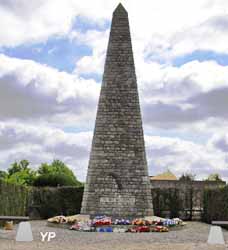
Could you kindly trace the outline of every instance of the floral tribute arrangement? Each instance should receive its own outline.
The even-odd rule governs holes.
[[[67,216],[69,217],[62,216],[58,216],[48,219],[48,223],[55,224],[65,224],[69,225],[68,229],[84,232],[110,232],[123,233],[128,232],[132,233],[153,232],[168,232],[171,230],[180,228],[187,224],[178,218],[168,219],[154,216],[142,218],[136,218],[131,221],[127,219],[112,219],[111,217],[103,216],[97,216],[91,220],[89,215],[75,215],[73,216]]]

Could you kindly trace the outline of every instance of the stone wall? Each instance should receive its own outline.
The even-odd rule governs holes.
[[[225,186],[226,182],[208,181],[178,181],[156,180],[151,180],[151,186],[154,208],[155,214],[165,217],[175,217],[177,216],[183,219],[193,219],[200,220],[203,209],[203,195],[205,189],[216,189],[220,187]]]

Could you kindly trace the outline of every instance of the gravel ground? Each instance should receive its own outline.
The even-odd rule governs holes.
[[[69,250],[67,249],[80,250],[110,249],[117,250],[136,250],[141,249],[145,250],[149,249],[164,250],[169,249],[176,250],[180,249],[185,250],[195,249],[200,250],[209,249],[213,250],[228,249],[228,231],[224,230],[224,237],[226,242],[226,246],[211,246],[206,244],[210,226],[204,223],[196,222],[188,222],[187,226],[180,230],[175,231],[171,231],[167,233],[92,233],[86,233],[73,231],[65,229],[55,228],[46,226],[46,221],[32,221],[31,223],[33,232],[34,240],[33,242],[25,243],[19,243],[14,241],[16,233],[16,228],[12,231],[8,231],[0,230],[0,250],[34,250],[38,249],[51,250]],[[40,232],[49,232],[54,230],[56,234],[56,238],[49,242],[41,242]]]

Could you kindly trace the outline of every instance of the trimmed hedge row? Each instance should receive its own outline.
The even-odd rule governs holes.
[[[167,215],[172,218],[177,217],[179,217],[180,213],[183,209],[183,203],[181,197],[181,193],[180,195],[181,190],[173,188],[165,189],[164,189],[157,188],[152,190],[153,203],[154,213],[157,216],[166,217]]]
[[[31,196],[29,209],[29,213],[31,217],[38,218],[47,218],[61,214],[66,215],[70,215],[80,213],[81,204],[83,193],[84,188],[82,187],[78,188],[74,187],[63,187],[53,188],[47,187],[49,188],[34,188]],[[184,192],[182,190],[174,188],[164,189],[157,188],[152,190],[153,203],[154,209],[154,213],[158,216],[166,217],[167,216],[172,218],[181,216],[184,217],[183,212],[186,208],[190,210],[192,209],[192,200],[193,198],[192,189],[189,189]],[[189,218],[187,219],[191,219],[191,213]]]
[[[36,219],[40,218],[44,219],[61,214],[66,215],[70,215],[80,213],[80,211],[84,187],[62,187],[52,188],[48,187],[40,188],[34,188],[4,183],[0,181],[0,215],[8,215],[23,216],[28,215],[32,218]],[[157,216],[161,216],[180,217],[184,209],[192,209],[192,190],[182,192],[182,190],[173,188],[165,189],[156,188],[152,190],[154,211]],[[228,186],[212,189],[205,189],[203,196],[203,209],[202,220],[210,224],[212,220],[228,220]]]
[[[80,213],[82,199],[84,187],[58,187],[56,188],[46,187],[43,188],[33,188],[30,196],[28,210],[30,217],[36,219],[40,218],[44,219],[52,217],[58,215],[71,215]]]
[[[36,188],[10,184],[0,181],[0,215],[17,216],[24,216],[28,215],[34,219],[44,219],[61,214],[66,215],[71,215],[75,214],[80,213],[83,191],[84,187],[65,187],[51,188],[53,187]]]
[[[226,187],[221,187],[216,189],[210,190],[212,189],[208,189],[204,191],[203,204],[203,212],[202,219],[204,222],[211,223],[212,220],[223,220],[227,221],[228,219],[228,186],[224,186]]]
[[[27,209],[28,200],[29,188],[22,186],[10,184],[0,181],[0,215],[9,215],[22,216],[26,215]]]

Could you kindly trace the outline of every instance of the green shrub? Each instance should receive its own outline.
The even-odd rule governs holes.
[[[36,177],[36,173],[30,169],[24,169],[7,176],[4,180],[8,183],[12,184],[23,185],[27,186],[28,184],[29,186],[33,185],[34,182]]]
[[[36,213],[39,214],[39,217],[44,219],[52,217],[58,215],[72,215],[80,213],[82,199],[83,193],[83,187],[60,187],[56,188],[52,187],[45,187],[41,188],[34,188],[31,197],[30,202],[29,209],[31,213],[34,208],[36,209]]]
[[[80,186],[81,183],[74,179],[70,176],[64,175],[66,174],[57,173],[53,173],[51,174],[47,174],[38,176],[35,180],[33,185],[36,186],[44,187],[45,186],[54,186],[52,187],[61,186]]]
[[[22,160],[18,163],[19,162],[15,162],[9,167],[7,172],[3,172],[2,176],[2,180],[3,180],[8,183],[13,184],[30,186],[34,184],[33,183],[36,177],[36,171],[35,171],[30,168],[29,167],[29,162],[26,160]],[[0,174],[0,179],[1,177],[1,172]]]
[[[38,188],[12,184],[4,182],[0,180],[0,215],[24,216],[26,215],[30,216],[35,219],[39,219],[40,218],[44,219],[58,215],[71,215],[80,213],[82,199],[84,187],[78,187],[46,187]]]
[[[182,203],[180,194],[180,190],[173,188],[165,189],[161,189],[157,188],[152,190],[153,203],[154,213],[158,216],[165,217],[167,214],[168,213],[171,218],[178,217],[180,212],[183,208],[182,207]]]
[[[0,180],[4,181],[3,180],[7,177],[7,172],[5,171],[0,170]]]
[[[82,183],[78,181],[74,174],[63,162],[58,160],[54,160],[50,165],[46,163],[44,163],[39,167],[38,172],[38,176],[35,180],[33,185],[42,187],[45,186],[82,186]]]
[[[208,222],[206,223],[211,223],[212,220],[228,220],[228,186],[224,186],[226,187],[221,187],[216,189],[210,190],[212,189],[207,189],[204,191],[203,204],[203,212],[202,217],[203,221]]]
[[[27,214],[28,196],[30,192],[30,189],[25,186],[16,185],[14,184],[10,184],[0,180],[0,215],[19,216],[24,216]]]

